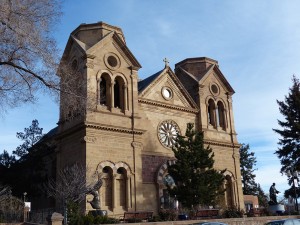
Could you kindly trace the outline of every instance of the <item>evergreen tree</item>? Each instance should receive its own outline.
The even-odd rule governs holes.
[[[45,166],[44,162],[46,159],[52,161],[50,159],[54,150],[55,146],[53,146],[51,142],[47,141],[47,137],[43,136],[42,132],[43,128],[40,128],[37,120],[33,120],[32,125],[28,128],[23,129],[26,132],[17,132],[17,136],[25,142],[18,147],[11,156],[5,149],[0,156],[0,166],[3,166],[2,169],[4,172],[0,177],[0,181],[4,184],[8,185],[12,188],[13,194],[20,197],[25,190],[31,197],[40,195],[42,191],[41,188],[43,184],[47,179],[47,175]],[[42,141],[40,141],[42,137],[44,137]],[[16,160],[16,157],[20,157],[20,158]]]
[[[26,155],[33,146],[43,137],[43,133],[42,132],[43,130],[44,129],[39,127],[39,123],[37,119],[33,120],[31,126],[27,128],[24,128],[24,133],[22,132],[17,132],[17,138],[18,138],[24,141],[25,142],[21,145],[17,147],[15,151],[13,151],[13,154],[20,158]]]
[[[260,184],[257,184],[257,194],[259,203],[259,207],[260,206],[267,208],[268,208],[269,204],[268,203],[268,198],[267,196],[261,187]]]
[[[290,93],[286,96],[284,101],[277,101],[279,108],[280,112],[283,116],[285,120],[278,120],[278,124],[283,128],[281,129],[272,129],[281,136],[278,143],[280,146],[276,152],[275,152],[280,160],[282,166],[281,168],[281,172],[286,172],[289,168],[293,167],[293,169],[299,171],[300,169],[300,156],[299,158],[300,152],[300,85],[299,80],[294,75],[292,79],[293,85],[290,89]]]
[[[168,188],[170,195],[174,197],[181,203],[183,207],[191,208],[197,205],[215,205],[218,196],[224,193],[224,189],[222,187],[224,180],[224,174],[225,170],[219,171],[213,169],[214,161],[214,154],[209,146],[205,148],[203,140],[203,133],[197,132],[193,129],[194,125],[188,122],[185,136],[178,136],[172,149],[177,160],[175,164],[169,166],[168,171],[170,175],[174,180],[176,185]]]
[[[254,152],[250,152],[250,149],[249,144],[243,144],[240,148],[240,166],[242,179],[243,187],[243,194],[246,195],[256,195],[257,193],[257,185],[255,181],[256,174],[255,176],[254,172],[255,171],[254,167],[256,164],[256,157],[254,156]]]
[[[10,166],[16,162],[16,159],[14,155],[10,155],[5,149],[1,155],[0,153],[0,165],[1,165],[7,168],[12,167]]]

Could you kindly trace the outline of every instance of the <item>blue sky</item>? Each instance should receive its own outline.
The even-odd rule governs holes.
[[[80,23],[91,23],[102,21],[122,28],[128,46],[143,67],[139,72],[140,78],[144,78],[164,68],[163,58],[168,57],[172,69],[174,64],[186,58],[206,56],[218,61],[221,70],[236,92],[233,98],[233,103],[236,129],[240,143],[249,143],[257,158],[256,180],[267,193],[271,183],[276,182],[279,190],[283,192],[287,187],[286,177],[279,173],[280,163],[274,152],[277,148],[278,136],[271,130],[278,127],[277,120],[281,118],[276,100],[283,100],[291,84],[291,78],[293,74],[300,77],[300,2],[296,0],[285,1],[279,0],[264,1],[260,0],[243,1],[237,0],[191,0],[187,1],[175,0],[118,0],[66,0],[63,6],[64,15],[53,33],[62,52],[70,34]],[[16,132],[21,131],[30,125],[33,119],[38,119],[45,132],[56,126],[58,119],[58,105],[52,101],[49,97],[41,95],[37,104],[23,106],[9,111],[0,118],[1,123],[0,132],[0,152],[4,149],[11,151],[15,149],[20,143],[16,137]]]

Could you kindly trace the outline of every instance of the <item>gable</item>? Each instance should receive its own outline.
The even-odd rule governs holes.
[[[100,57],[103,57],[103,54],[112,53],[113,53],[119,56],[126,62],[128,68],[128,65],[137,69],[141,68],[140,64],[134,56],[126,45],[124,41],[114,32],[111,32],[105,36],[98,42],[87,50],[86,53]]]
[[[169,67],[166,68],[151,76],[139,82],[138,86],[139,90],[139,100],[147,101],[149,102],[176,107],[190,109],[198,109],[195,103],[184,88],[178,79]]]
[[[229,93],[234,94],[234,90],[233,89],[220,70],[217,65],[212,65],[201,78],[199,81],[199,84],[202,85],[207,86],[210,82],[210,86],[213,83],[215,83],[221,88],[224,93]]]

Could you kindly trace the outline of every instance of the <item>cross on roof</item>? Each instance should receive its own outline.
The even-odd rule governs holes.
[[[169,62],[167,58],[163,58],[165,59],[163,60],[165,63],[165,67],[168,67],[169,66]]]

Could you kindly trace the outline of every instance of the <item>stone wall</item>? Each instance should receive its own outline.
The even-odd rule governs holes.
[[[268,217],[258,217],[240,218],[236,218],[220,219],[200,220],[195,220],[175,221],[157,222],[139,223],[135,223],[135,225],[146,225],[144,224],[151,225],[190,225],[202,222],[208,222],[206,221],[215,222],[222,222],[226,223],[230,225],[263,225],[268,222],[275,220],[277,220],[289,218],[296,218],[300,219],[300,216],[270,216]],[[125,225],[127,224],[122,223]]]

